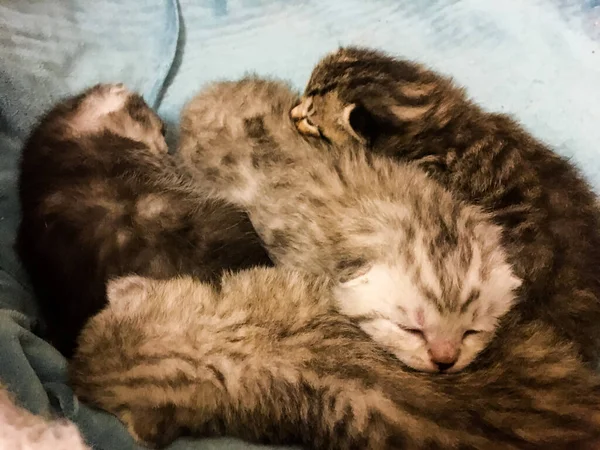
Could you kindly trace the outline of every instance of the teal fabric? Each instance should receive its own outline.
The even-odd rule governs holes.
[[[17,163],[21,146],[39,115],[59,99],[98,82],[123,82],[142,93],[169,123],[172,138],[182,105],[209,80],[238,77],[248,72],[290,79],[300,90],[320,56],[342,44],[369,45],[421,61],[453,75],[478,102],[491,109],[515,113],[528,129],[578,164],[595,187],[600,189],[600,43],[600,0],[505,0],[501,2],[474,0],[258,0],[115,0],[92,2],[85,0],[0,0],[0,377],[26,407],[37,413],[56,411],[75,421],[95,449],[128,449],[136,447],[115,418],[80,404],[66,383],[66,362],[53,348],[34,334],[38,318],[34,298],[12,249],[19,211],[16,197]],[[171,449],[237,449],[252,447],[234,439],[178,440]]]

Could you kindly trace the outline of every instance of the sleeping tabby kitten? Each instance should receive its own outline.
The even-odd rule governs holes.
[[[247,209],[252,222],[274,261],[285,266],[317,274],[326,274],[337,281],[334,290],[339,310],[358,321],[361,327],[379,343],[412,368],[427,371],[458,371],[467,366],[493,337],[498,321],[513,306],[520,281],[512,273],[499,242],[501,233],[478,208],[460,203],[418,168],[400,167],[384,158],[370,157],[359,147],[335,156],[306,142],[296,131],[288,113],[298,97],[284,84],[249,78],[239,82],[215,83],[189,103],[182,115],[180,155],[199,187],[211,195]]]
[[[464,91],[453,84],[451,80],[412,62],[397,59],[379,52],[360,48],[343,48],[322,60],[315,68],[306,89],[302,103],[291,111],[300,130],[306,134],[319,136],[343,149],[349,141],[365,142],[376,154],[388,155],[403,161],[416,161],[453,193],[493,213],[495,221],[505,229],[503,241],[517,275],[523,279],[523,293],[527,300],[518,307],[519,314],[525,319],[540,318],[569,341],[576,343],[585,360],[597,361],[600,351],[600,223],[596,196],[575,168],[525,131],[515,121],[504,115],[486,112],[466,98]]]
[[[99,85],[59,104],[43,118],[26,145],[23,153],[19,185],[22,214],[17,241],[17,251],[30,275],[35,292],[39,299],[51,342],[66,356],[71,355],[77,334],[88,318],[100,310],[105,303],[105,282],[112,277],[133,273],[159,278],[171,277],[184,272],[205,281],[219,282],[223,269],[237,269],[270,262],[245,214],[219,201],[207,201],[194,195],[172,161],[161,133],[162,123],[138,95],[128,92],[122,85]]]
[[[73,386],[80,399],[117,415],[137,439],[148,444],[162,446],[181,435],[219,436],[227,435],[264,443],[302,443],[313,449],[404,449],[558,450],[596,448],[600,443],[600,378],[580,363],[573,348],[559,339],[547,325],[535,323],[501,328],[500,343],[491,351],[502,364],[493,364],[484,371],[459,373],[434,377],[407,369],[372,341],[352,320],[331,310],[331,281],[278,268],[257,268],[223,276],[222,289],[187,278],[158,281],[132,276],[109,282],[107,307],[88,322],[80,336],[77,351],[70,369]]]

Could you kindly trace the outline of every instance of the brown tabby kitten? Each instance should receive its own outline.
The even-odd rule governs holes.
[[[132,276],[109,282],[108,291],[109,305],[87,323],[79,339],[79,345],[71,367],[72,384],[80,399],[117,415],[139,441],[161,447],[181,435],[212,436],[228,435],[265,443],[301,443],[312,449],[424,449],[479,449],[483,450],[599,448],[600,442],[600,378],[580,363],[573,348],[557,337],[547,325],[533,321],[523,326],[502,329],[500,340],[504,345],[493,348],[494,355],[503,364],[493,364],[484,371],[444,375],[433,378],[423,373],[408,371],[399,361],[381,349],[350,319],[331,310],[331,281],[278,268],[258,268],[224,275],[220,290],[187,277],[158,281]]]
[[[357,48],[343,48],[321,60],[315,68],[305,91],[303,102],[291,111],[300,130],[307,134],[320,136],[342,148],[350,141],[366,142],[374,152],[406,161],[416,161],[452,192],[494,214],[495,222],[504,227],[504,242],[517,275],[523,279],[523,292],[528,300],[521,303],[516,312],[526,319],[540,318],[568,340],[575,343],[586,360],[597,361],[600,351],[600,224],[596,198],[592,190],[573,166],[530,135],[512,119],[504,115],[486,112],[466,98],[463,88],[456,87],[451,80],[410,61],[400,60],[376,51]]]
[[[187,185],[187,180],[178,174],[161,133],[162,123],[139,96],[129,92],[122,85],[99,85],[61,103],[43,118],[24,148],[19,182],[22,218],[18,232],[17,251],[30,276],[35,292],[39,299],[51,342],[66,356],[70,356],[78,333],[88,318],[99,311],[106,302],[105,283],[109,278],[132,273],[159,278],[171,277],[183,273],[192,275],[204,281],[219,282],[222,269],[235,269],[271,263],[245,214],[219,201],[211,201],[195,196]]]
[[[467,366],[493,337],[498,321],[513,306],[520,281],[513,275],[500,245],[501,231],[478,208],[460,203],[421,170],[407,165],[401,168],[387,159],[369,156],[358,146],[352,154],[345,152],[335,156],[309,143],[298,134],[288,113],[298,97],[286,84],[252,78],[237,82],[213,84],[191,101],[182,114],[180,154],[185,165],[196,178],[196,184],[215,196],[247,209],[251,220],[274,260],[285,266],[317,274],[326,274],[337,281],[334,287],[336,302],[340,312],[356,319],[368,334],[412,368],[427,371],[458,371]]]

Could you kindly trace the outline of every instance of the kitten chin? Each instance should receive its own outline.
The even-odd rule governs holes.
[[[384,158],[371,156],[359,145],[340,153],[329,152],[322,142],[305,139],[296,132],[288,111],[297,101],[295,94],[284,83],[248,78],[237,82],[214,83],[190,102],[183,111],[180,157],[201,192],[232,202],[248,211],[250,219],[273,259],[280,265],[345,281],[338,287],[337,306],[354,318],[386,319],[398,327],[379,328],[369,327],[375,339],[413,368],[438,371],[458,370],[471,362],[493,334],[496,323],[515,303],[519,281],[512,273],[500,244],[501,232],[480,209],[461,203],[417,167],[409,165],[399,166]]]

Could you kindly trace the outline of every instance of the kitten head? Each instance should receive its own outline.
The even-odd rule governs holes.
[[[115,134],[121,137],[146,144],[151,150],[162,153],[167,153],[167,146],[164,138],[165,128],[164,124],[158,116],[146,103],[141,96],[128,90],[123,84],[99,84],[64,102],[50,112],[45,122],[47,126],[57,128],[48,131],[62,132],[62,131],[77,137],[109,133]],[[60,120],[51,120],[53,116]]]
[[[290,109],[298,102],[299,96],[284,82],[262,79],[252,75],[237,81],[223,81],[210,84],[185,105],[181,115],[182,139],[196,139],[205,144],[242,141],[247,143],[248,135],[262,134],[264,127],[272,132],[287,132],[294,131],[294,126],[289,116]],[[194,149],[182,148],[180,152],[190,152]],[[259,125],[257,119],[261,119]]]
[[[353,274],[346,274],[334,290],[341,312],[359,321],[363,330],[407,365],[417,370],[435,372],[457,372],[469,365],[488,344],[494,335],[499,321],[515,304],[521,280],[514,275],[500,244],[500,229],[494,225],[483,222],[474,226],[469,233],[456,233],[446,229],[446,238],[434,239],[435,245],[431,245],[431,234],[420,229],[409,241],[387,239],[386,247],[378,261],[357,267]],[[395,245],[402,248],[396,252],[391,248]],[[459,242],[451,242],[455,236]]]
[[[340,49],[322,59],[314,69],[305,90],[301,103],[291,110],[291,116],[302,134],[324,138],[338,146],[354,140],[376,146],[377,140],[388,134],[404,134],[408,137],[427,130],[442,127],[451,117],[456,105],[462,103],[464,96],[462,91],[452,86],[450,81],[410,61],[396,59],[378,51],[350,47]]]

